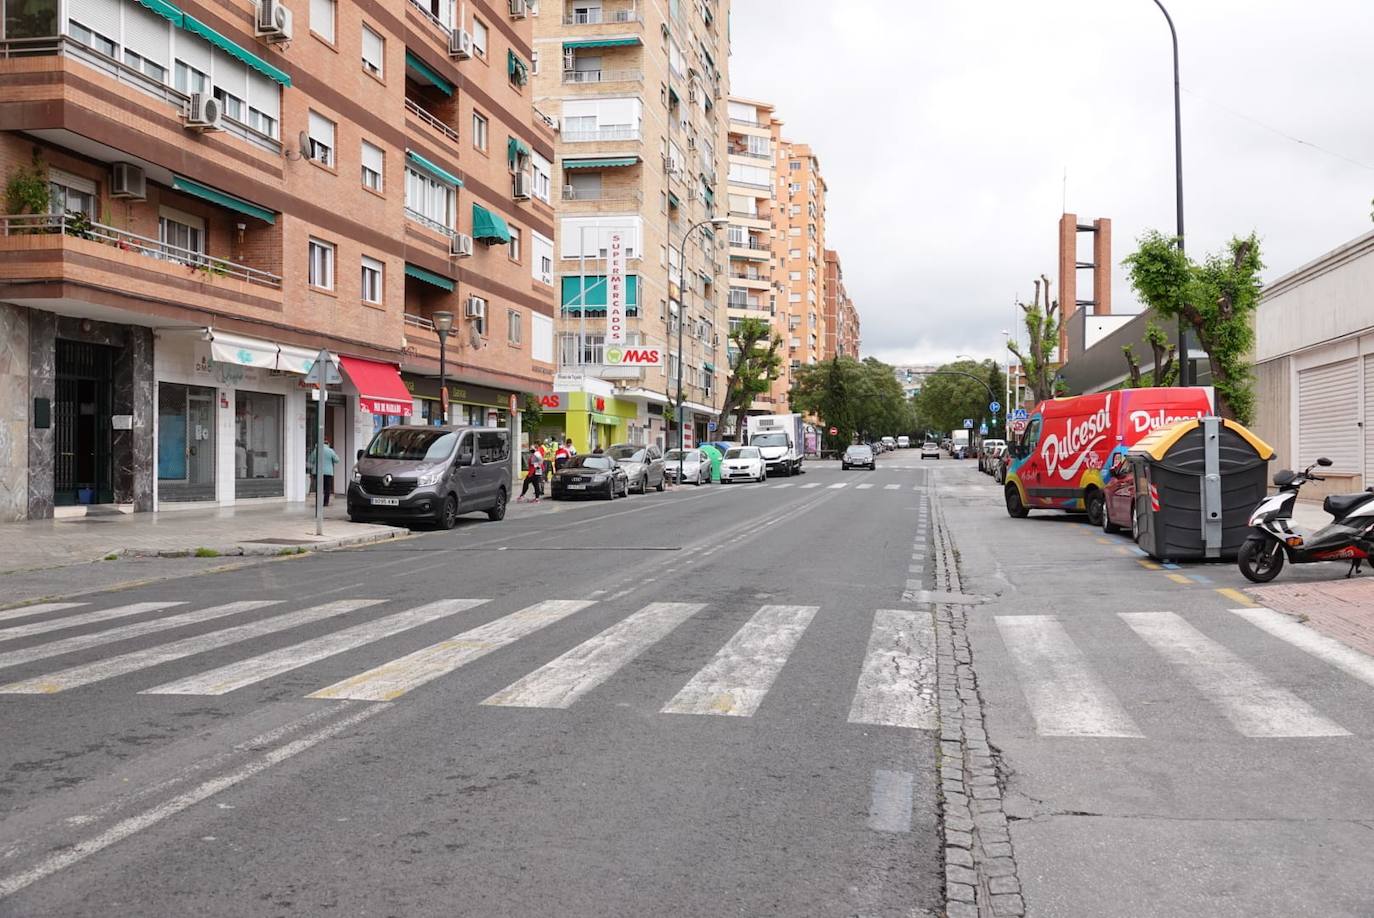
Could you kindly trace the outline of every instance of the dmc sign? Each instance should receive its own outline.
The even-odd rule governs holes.
[[[658,347],[609,347],[605,348],[605,361],[606,365],[627,366],[662,366],[664,362],[663,350]]]

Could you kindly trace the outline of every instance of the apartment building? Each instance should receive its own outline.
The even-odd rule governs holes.
[[[825,270],[824,293],[825,308],[822,323],[825,330],[823,359],[828,360],[838,355],[859,359],[860,326],[857,308],[850,297],[844,284],[842,267],[838,252],[827,248],[824,252]]]
[[[775,157],[777,177],[774,228],[774,252],[778,268],[785,276],[774,322],[784,338],[786,354],[783,372],[773,386],[774,402],[783,402],[791,388],[795,372],[801,367],[822,361],[825,354],[825,227],[826,187],[817,158],[809,145],[783,140]]]
[[[718,411],[726,371],[725,328],[724,227],[698,226],[724,210],[727,72],[729,55],[728,0],[543,0],[535,20],[535,103],[556,126],[554,180],[559,201],[553,264],[559,309],[556,392],[545,404],[543,435],[569,435],[582,450],[617,441],[677,445],[675,414],[681,345],[684,439],[689,445],[707,438]],[[606,339],[620,308],[610,309],[613,298],[624,307],[624,345],[642,347],[658,359],[646,364],[619,362],[625,350]],[[617,299],[615,278],[623,272],[624,284]],[[611,257],[618,241],[624,260]]]
[[[382,424],[442,421],[437,318],[454,317],[447,343],[448,421],[505,425],[519,395],[550,392],[554,371],[552,132],[532,107],[533,29],[525,3],[511,0],[257,0],[7,0],[0,47],[0,166],[8,203],[0,220],[0,488],[0,519],[41,518],[104,504],[142,511],[178,506],[304,499],[318,403],[305,379],[322,347],[334,354],[324,428],[344,462],[334,481],[344,489],[354,454]]]

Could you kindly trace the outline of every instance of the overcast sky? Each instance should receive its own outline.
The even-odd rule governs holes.
[[[1152,0],[733,0],[731,92],[776,103],[787,138],[813,144],[829,187],[826,244],[838,251],[862,320],[863,352],[891,362],[942,362],[959,353],[999,355],[1016,294],[1029,299],[1032,279],[1044,271],[1056,284],[1056,226],[1065,204],[1085,222],[1100,216],[1114,220],[1114,312],[1139,311],[1119,263],[1147,227],[1172,232],[1175,222],[1171,59],[1167,24]],[[1374,2],[1363,0],[1167,0],[1180,38],[1187,248],[1194,256],[1223,247],[1231,235],[1259,232],[1269,281],[1372,228],[1369,200],[1374,196],[1374,120],[1370,111],[1369,43],[1374,33]]]

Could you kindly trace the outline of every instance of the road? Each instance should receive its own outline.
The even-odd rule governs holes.
[[[938,915],[943,908],[930,607],[907,601],[922,577],[927,473],[906,459],[881,462],[876,472],[815,468],[802,477],[556,507],[376,547],[317,555],[76,598],[77,605],[0,611],[0,716],[6,725],[0,800],[0,916],[431,915]]]

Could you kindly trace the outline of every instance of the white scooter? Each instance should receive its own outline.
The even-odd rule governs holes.
[[[1309,537],[1294,532],[1291,526],[1294,505],[1303,483],[1325,480],[1312,472],[1313,468],[1332,466],[1331,459],[1323,457],[1300,473],[1285,469],[1276,473],[1273,480],[1280,490],[1261,501],[1250,517],[1249,524],[1255,530],[1242,546],[1237,559],[1240,570],[1247,579],[1259,583],[1272,581],[1282,569],[1286,561],[1298,564],[1332,561],[1350,561],[1348,577],[1356,573],[1364,562],[1374,557],[1374,493],[1374,488],[1353,494],[1326,496],[1322,508],[1334,517],[1332,522]]]

